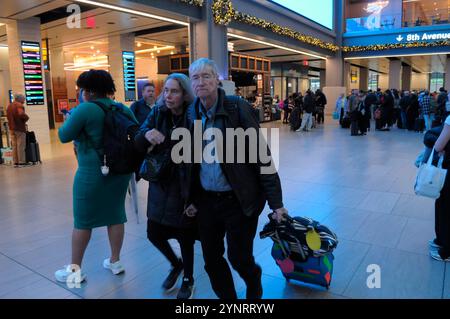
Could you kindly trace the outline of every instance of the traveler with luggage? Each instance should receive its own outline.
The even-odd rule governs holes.
[[[147,205],[147,236],[150,241],[166,258],[170,263],[172,268],[162,285],[164,291],[171,291],[176,284],[179,277],[183,271],[183,278],[182,285],[177,295],[177,299],[188,299],[192,297],[194,286],[193,270],[194,262],[194,248],[197,226],[194,219],[184,214],[186,198],[182,188],[183,180],[182,164],[174,164],[170,155],[175,144],[171,139],[172,131],[179,127],[184,127],[185,113],[187,108],[194,99],[189,79],[185,74],[173,73],[167,77],[163,88],[163,92],[144,123],[135,139],[138,148],[142,151],[146,151],[150,146],[151,150],[141,169],[141,177],[149,181]],[[169,243],[168,239],[176,239],[180,245],[182,258],[177,257]],[[160,168],[159,172],[153,164],[155,159]],[[157,174],[149,174],[156,170]]]
[[[225,251],[224,240],[226,236],[228,260],[247,285],[246,299],[261,299],[263,292],[261,280],[262,270],[255,262],[253,254],[253,243],[257,228],[259,216],[268,200],[269,208],[276,212],[274,217],[280,222],[287,211],[283,207],[280,178],[276,172],[264,171],[270,163],[262,164],[258,151],[256,163],[249,163],[247,158],[245,163],[239,163],[232,157],[232,161],[224,154],[223,159],[207,163],[204,159],[199,163],[189,164],[187,169],[188,183],[186,187],[192,203],[198,209],[197,218],[199,231],[206,271],[210,279],[212,287],[217,296],[222,299],[236,299],[237,295],[232,275],[228,263],[223,256]],[[187,112],[187,126],[194,132],[194,121],[201,121],[204,131],[213,128],[220,130],[226,139],[225,131],[231,129],[257,130],[257,145],[267,144],[259,139],[259,125],[251,115],[250,106],[243,100],[227,96],[223,90],[218,87],[219,75],[216,62],[203,58],[191,63],[189,71],[193,89],[197,97]],[[210,146],[215,140],[203,141],[203,150]],[[245,142],[245,154],[249,154],[250,146]],[[234,154],[237,154],[237,145],[234,145]],[[228,145],[224,139],[223,145]]]
[[[132,148],[134,143],[132,133],[139,129],[138,123],[129,108],[108,98],[115,92],[115,87],[112,77],[108,72],[101,70],[90,70],[82,73],[77,80],[76,85],[85,91],[85,102],[78,105],[58,132],[61,142],[66,143],[76,140],[78,169],[75,175],[73,189],[73,207],[74,227],[72,235],[72,247],[71,264],[55,272],[56,280],[60,282],[73,281],[78,284],[86,279],[86,275],[82,270],[82,260],[91,237],[92,229],[99,227],[107,227],[111,251],[110,257],[103,260],[103,267],[117,275],[124,272],[124,268],[120,260],[120,253],[124,236],[124,224],[127,220],[125,210],[125,197],[131,174],[137,168],[129,163],[140,161],[131,157],[135,155]],[[132,139],[125,140],[131,135]],[[117,157],[111,156],[118,153]]]
[[[8,123],[12,145],[14,167],[16,168],[30,165],[26,159],[26,131],[27,133],[26,123],[29,119],[28,115],[25,112],[24,106],[25,100],[25,96],[22,94],[14,94],[14,101],[8,105],[7,110],[7,115]]]
[[[450,261],[450,180],[450,174],[447,173],[444,185],[439,197],[435,202],[435,227],[436,239],[430,240],[429,244],[430,254],[433,259],[446,262]],[[445,121],[442,131],[434,145],[435,151],[440,153],[441,156],[444,156],[444,160],[442,166],[445,169],[450,169],[450,115]]]

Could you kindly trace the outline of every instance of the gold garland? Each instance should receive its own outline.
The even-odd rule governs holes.
[[[431,47],[446,46],[450,45],[450,40],[441,40],[443,41],[427,42],[415,42],[407,43],[385,44],[379,44],[364,46],[346,46],[342,47],[342,52],[352,52],[373,51],[380,51],[394,49],[408,48],[412,48]]]
[[[231,0],[217,0],[212,4],[212,8],[215,24],[228,25],[230,22],[235,21],[244,23],[268,30],[280,35],[289,37],[307,44],[325,49],[335,52],[339,50],[339,46],[328,42],[325,42],[317,38],[300,33],[287,27],[283,27],[272,22],[267,21],[238,11],[233,8]]]
[[[199,6],[197,7],[202,7],[204,2],[204,0],[178,0],[179,2],[184,3],[190,5]]]

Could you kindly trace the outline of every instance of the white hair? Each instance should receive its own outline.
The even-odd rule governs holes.
[[[14,100],[18,101],[17,100],[25,99],[25,96],[23,94],[19,93],[16,93],[12,96],[14,96]]]
[[[190,65],[189,70],[189,74],[191,77],[194,73],[208,69],[214,76],[218,78],[219,76],[219,71],[217,65],[214,61],[207,58],[200,58],[195,61]]]

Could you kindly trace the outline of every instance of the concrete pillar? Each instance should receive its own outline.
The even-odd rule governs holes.
[[[228,80],[229,76],[228,69],[228,47],[227,30],[226,26],[214,24],[212,12],[210,8],[213,3],[213,0],[206,0],[202,10],[204,19],[198,22],[194,22],[190,24],[190,42],[189,46],[191,54],[190,57],[192,62],[200,58],[205,57],[214,60],[218,66],[221,79]]]
[[[40,18],[30,18],[24,20],[10,21],[6,24],[7,34],[10,76],[11,87],[13,92],[25,94],[24,72],[23,67],[21,45],[21,41],[38,42],[42,50],[40,26]],[[28,126],[29,130],[35,131],[38,140],[40,144],[50,144],[49,124],[46,95],[46,90],[42,62],[42,52],[41,53],[41,68],[43,84],[44,98],[44,105],[26,105],[26,112],[29,116]]]
[[[447,90],[448,92],[450,89],[450,55],[447,55],[446,65],[445,72],[445,87]]]
[[[411,66],[407,65],[406,65],[402,67],[402,82],[401,89],[404,90],[410,91],[411,89],[411,84],[412,70]]]
[[[323,89],[326,85],[326,71],[324,70],[320,70],[320,76],[319,74],[320,80],[320,88]]]
[[[340,94],[346,92],[345,82],[344,78],[345,72],[345,66],[341,49],[332,57],[328,57],[326,60],[326,76],[325,87],[323,87],[323,91],[327,98],[328,103],[325,109],[326,114],[331,114],[334,110],[334,104]],[[343,1],[339,0],[334,0],[334,21],[336,36],[336,45],[341,46],[342,44],[342,38],[344,22],[344,14]]]
[[[58,105],[58,100],[63,99],[68,99],[67,90],[66,73],[64,69],[64,64],[65,62],[64,57],[64,53],[62,47],[56,47],[58,48],[51,49],[49,54],[50,58],[51,72],[52,96],[53,96],[53,111],[55,122],[63,122],[63,115],[59,112]]]
[[[368,83],[369,71],[368,69],[364,67],[360,67],[359,72],[360,72],[359,81],[359,90],[367,91],[368,89]]]
[[[134,51],[134,43],[135,39],[133,34],[123,34],[121,35],[109,36],[108,40],[109,44],[108,63],[110,65],[109,69],[112,77],[114,81],[116,88],[115,99],[120,102],[129,105],[133,102],[126,102],[125,99],[124,76],[123,71],[123,62],[122,51]]]
[[[390,60],[389,67],[389,89],[400,89],[401,87],[401,74],[402,62],[399,60]]]

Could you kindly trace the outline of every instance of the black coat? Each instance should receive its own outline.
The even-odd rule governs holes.
[[[307,113],[313,113],[315,109],[315,103],[314,98],[312,94],[308,94],[304,96],[303,107],[304,111]]]
[[[144,99],[140,99],[132,104],[130,107],[131,110],[134,114],[140,125],[142,125],[145,121],[150,113],[151,109],[146,103]]]
[[[186,183],[185,178],[185,168],[183,164],[176,164],[171,161],[161,178],[158,182],[149,182],[147,212],[147,217],[153,221],[168,226],[180,228],[184,228],[192,226],[194,220],[183,214],[186,203],[186,197],[183,188]],[[145,151],[151,145],[145,137],[145,133],[155,128],[163,134],[166,138],[164,143],[155,147],[151,152],[161,152],[168,148],[172,148],[174,144],[170,137],[175,120],[172,116],[172,113],[164,106],[154,106],[149,116],[142,125],[139,133],[135,139],[135,144],[140,151]],[[179,117],[178,123],[177,127],[184,127],[186,119],[184,115]]]
[[[278,173],[268,174],[261,174],[261,168],[268,165],[262,163],[258,151],[256,163],[249,163],[249,143],[245,143],[245,147],[246,163],[237,163],[237,143],[234,144],[234,163],[227,162],[226,147],[223,151],[223,156],[224,162],[220,164],[222,170],[227,180],[238,200],[245,216],[251,216],[260,215],[267,200],[270,208],[273,210],[283,207],[281,185]],[[217,107],[215,117],[215,127],[221,130],[223,135],[223,145],[227,145],[226,136],[226,129],[231,128],[256,129],[258,133],[260,127],[252,115],[251,111],[251,107],[245,100],[236,97],[226,96],[222,89],[218,89],[218,96]],[[186,177],[188,182],[187,189],[190,202],[196,204],[199,200],[198,194],[201,186],[199,176],[200,164],[191,162],[195,164],[188,164]],[[192,137],[194,135],[194,121],[201,119],[200,111],[200,100],[197,98],[187,111],[187,124],[190,129]],[[259,145],[259,134],[257,134],[258,141],[257,145]],[[195,145],[193,140],[191,145]]]

